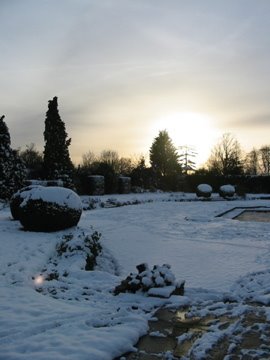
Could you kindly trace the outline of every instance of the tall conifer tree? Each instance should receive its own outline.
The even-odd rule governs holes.
[[[168,190],[174,190],[177,185],[177,177],[181,172],[181,167],[179,163],[179,156],[177,153],[176,147],[174,146],[170,137],[167,131],[163,130],[164,131],[159,131],[159,135],[155,138],[151,146],[150,151],[150,162],[151,166],[156,178],[157,182],[156,186],[161,186],[161,188]]]
[[[73,168],[69,153],[68,147],[70,146],[71,140],[68,136],[66,131],[65,124],[61,119],[58,110],[58,104],[57,97],[54,97],[53,100],[49,100],[48,106],[48,110],[46,114],[45,125],[44,138],[45,142],[44,153],[44,173],[46,178],[51,179],[61,179],[65,182],[69,183],[70,178]],[[64,184],[67,186],[69,184]]]
[[[17,154],[17,152],[11,148],[11,142],[10,137],[9,130],[4,120],[5,116],[0,117],[0,199],[9,199],[19,188],[23,187],[24,181],[26,177],[26,169],[24,165]]]

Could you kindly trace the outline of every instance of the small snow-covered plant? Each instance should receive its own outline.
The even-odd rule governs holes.
[[[65,254],[65,253],[72,252],[73,250],[70,244],[70,242],[74,237],[74,235],[72,234],[67,234],[62,237],[62,241],[58,244],[56,246],[56,251],[58,256],[61,256]]]
[[[62,237],[62,241],[58,244],[56,248],[57,254],[59,256],[69,257],[75,254],[80,254],[84,255],[85,259],[85,270],[93,270],[97,263],[96,262],[97,257],[102,253],[102,247],[100,243],[101,233],[95,231],[91,234],[85,235],[83,232],[75,237],[73,234],[67,234]]]
[[[82,201],[83,205],[83,210],[91,210],[95,209],[99,206],[102,206],[100,205],[101,201],[99,198],[87,198],[89,199],[85,200]]]
[[[196,191],[196,195],[199,197],[210,198],[213,190],[211,186],[207,184],[200,184],[199,186],[198,184]]]
[[[93,270],[94,268],[97,264],[96,260],[97,258],[100,254],[102,250],[102,247],[99,241],[101,237],[101,233],[94,231],[91,235],[87,235],[84,240],[85,248],[89,249],[89,253],[87,255],[86,261],[85,270]]]
[[[229,185],[224,185],[220,187],[219,191],[219,195],[224,198],[226,199],[228,198],[232,198],[234,196],[235,192],[235,187],[232,185],[231,185],[227,184]]]

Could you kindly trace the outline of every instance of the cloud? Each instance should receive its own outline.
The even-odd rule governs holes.
[[[254,114],[253,116],[247,115],[246,117],[242,116],[233,120],[228,120],[223,124],[232,128],[245,129],[252,129],[250,128],[262,129],[262,128],[266,131],[270,129],[270,113],[261,114],[257,113],[259,114]]]
[[[269,28],[269,2],[262,1],[255,4],[253,0],[230,0],[222,2],[210,0],[171,1],[155,0],[108,0],[98,1],[48,0],[41,2],[34,0],[2,0],[0,6],[0,30],[3,34],[0,63],[1,79],[0,99],[2,104],[1,112],[5,113],[11,124],[13,137],[19,145],[31,142],[41,142],[48,99],[58,95],[60,114],[74,143],[80,145],[84,141],[104,148],[107,143],[114,144],[122,149],[135,142],[134,137],[143,138],[151,121],[161,114],[174,111],[191,111],[204,112],[215,117],[217,127],[230,128],[245,133],[246,129],[260,129],[262,133],[269,124],[268,109],[270,84],[267,77],[270,57]]]

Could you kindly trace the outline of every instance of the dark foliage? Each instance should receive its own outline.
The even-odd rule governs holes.
[[[4,115],[0,119],[0,198],[6,200],[7,200],[19,189],[23,186],[26,176],[26,169],[23,163],[15,150],[12,150],[10,144],[11,144],[9,131],[7,126],[4,120]]]
[[[222,176],[218,176],[211,173],[203,172],[205,173],[189,175],[185,178],[185,182],[184,186],[186,192],[196,192],[196,188],[199,184],[204,183],[210,184],[212,187],[214,192],[218,192],[220,187],[225,184],[233,184],[236,188],[236,193],[241,196],[243,196],[247,193],[251,193],[260,194],[264,193],[266,194],[270,194],[270,176],[252,176],[248,175]]]
[[[126,194],[130,193],[131,189],[131,178],[129,177],[124,177],[122,176],[118,178],[118,192],[121,194]]]
[[[41,153],[35,148],[35,144],[31,143],[30,145],[26,145],[26,149],[24,150],[20,150],[18,155],[25,165],[27,170],[27,175],[28,179],[34,179],[41,178],[44,176],[43,171],[43,157]]]
[[[105,189],[105,193],[108,194],[117,193],[118,189],[118,177],[112,165],[106,162],[100,162],[95,169],[96,174],[104,176],[105,180],[105,185],[104,183]]]
[[[164,190],[177,190],[178,177],[181,172],[181,167],[179,163],[179,157],[177,153],[176,149],[171,140],[166,130],[160,131],[158,136],[154,140],[151,146],[150,151],[150,163],[155,177],[156,182],[155,186]]]
[[[146,166],[144,157],[143,156],[140,160],[138,165],[132,170],[131,175],[130,173],[131,179],[132,187],[136,189],[137,188],[142,190],[147,189],[151,189],[153,186],[154,180],[154,176],[153,169]]]

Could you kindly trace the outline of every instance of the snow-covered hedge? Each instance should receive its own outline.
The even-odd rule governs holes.
[[[220,187],[219,191],[219,195],[224,198],[230,198],[234,196],[235,192],[235,187],[231,185],[227,184],[229,185],[224,185]]]
[[[77,225],[80,219],[82,212],[82,205],[80,197],[73,191],[69,189],[61,187],[45,187],[37,186],[26,192],[22,192],[23,200],[19,205],[18,217],[25,230],[40,231],[45,231],[45,232],[61,230]]]
[[[211,186],[207,184],[201,184],[197,186],[196,190],[196,194],[199,198],[200,197],[210,198],[213,190]]]
[[[130,193],[131,189],[131,177],[121,176],[119,176],[118,181],[118,190],[120,194],[126,194]]]

